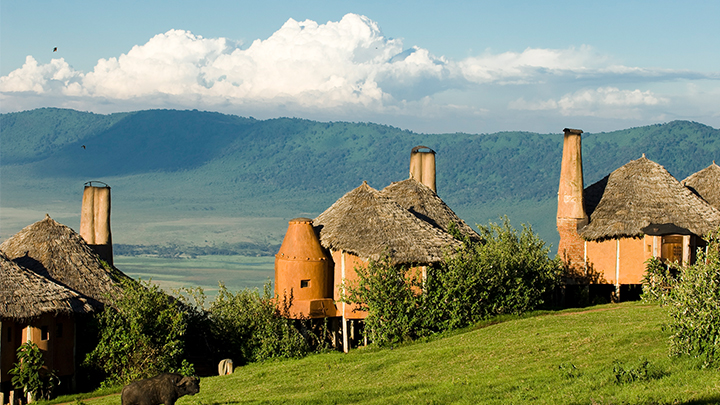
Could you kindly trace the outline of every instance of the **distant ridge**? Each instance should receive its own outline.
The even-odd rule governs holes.
[[[203,111],[152,110],[104,115],[64,109],[46,108],[0,115],[0,164],[2,168],[0,203],[3,207],[23,207],[36,204],[27,200],[64,200],[71,210],[78,193],[77,185],[89,180],[103,180],[115,187],[113,204],[122,203],[125,217],[143,219],[172,211],[179,219],[187,215],[242,216],[316,216],[342,195],[365,181],[377,189],[407,178],[411,147],[427,144],[437,152],[437,193],[470,225],[497,219],[500,207],[516,222],[530,222],[546,241],[556,243],[554,202],[559,178],[562,127],[556,134],[509,132],[490,134],[422,134],[373,123],[319,122],[293,118],[261,120]],[[586,186],[642,154],[662,165],[679,180],[720,160],[720,130],[695,122],[677,121],[605,133],[592,133],[592,128],[582,128]]]

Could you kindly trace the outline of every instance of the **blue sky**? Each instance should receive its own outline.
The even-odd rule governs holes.
[[[371,121],[423,132],[492,132],[506,130],[557,132],[568,126],[594,133],[685,118],[720,128],[720,1],[515,1],[495,2],[473,1],[251,1],[4,1],[0,2],[0,112],[10,112],[50,106],[105,113],[152,108],[200,109],[263,118],[290,116],[321,120]]]

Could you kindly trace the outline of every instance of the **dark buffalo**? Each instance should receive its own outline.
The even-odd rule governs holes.
[[[199,379],[196,377],[185,377],[179,374],[169,373],[163,373],[152,378],[132,382],[124,387],[121,395],[122,405],[157,405],[161,404],[170,405],[174,405],[178,398],[185,395],[193,395],[199,392]]]

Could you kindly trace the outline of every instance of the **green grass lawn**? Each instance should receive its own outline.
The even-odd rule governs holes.
[[[716,369],[701,369],[693,359],[668,357],[668,333],[663,326],[667,320],[664,310],[656,306],[633,303],[622,303],[548,314],[513,320],[465,330],[442,337],[389,349],[361,348],[346,354],[335,352],[311,356],[303,359],[258,363],[236,368],[235,373],[228,376],[202,378],[200,394],[181,398],[177,404],[264,404],[287,403],[310,404],[424,404],[428,403],[503,404],[701,404],[720,403],[720,372]],[[120,397],[116,395],[84,401],[89,405],[120,404]],[[637,381],[618,383],[616,376],[622,374],[636,374]]]

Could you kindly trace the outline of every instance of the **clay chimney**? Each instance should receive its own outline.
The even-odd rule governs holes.
[[[582,161],[581,140],[582,130],[565,128],[560,180],[558,195],[557,228],[560,235],[560,241],[557,254],[569,260],[576,265],[584,262],[584,243],[577,230],[587,224],[588,220],[584,207],[583,190],[584,190]]]
[[[111,204],[110,187],[104,182],[102,187],[93,186],[91,181],[85,184],[83,196],[81,216],[80,234],[100,258],[113,266],[112,238],[111,234],[110,221]]]
[[[435,151],[425,146],[417,146],[411,150],[410,169],[410,177],[415,179],[436,192],[435,167]]]
[[[275,294],[279,298],[278,305],[280,305],[283,298],[292,294],[293,299],[290,311],[291,318],[301,315],[313,317],[323,317],[328,316],[329,312],[325,310],[314,310],[314,305],[323,301],[327,303],[327,309],[334,308],[333,298],[333,269],[330,258],[322,247],[318,237],[314,230],[311,218],[297,218],[289,221],[288,229],[278,252],[275,257]]]

